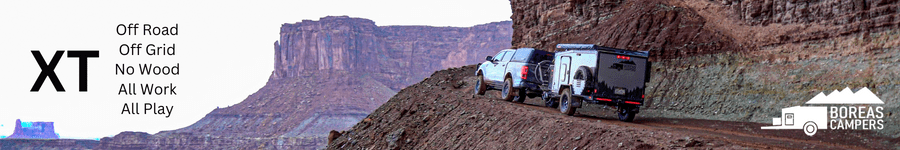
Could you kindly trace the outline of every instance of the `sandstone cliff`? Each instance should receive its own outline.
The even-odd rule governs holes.
[[[275,68],[268,82],[265,86],[242,102],[233,106],[215,110],[193,125],[175,131],[207,134],[223,136],[264,137],[278,136],[287,137],[325,137],[330,130],[344,130],[359,121],[383,103],[400,89],[424,78],[433,71],[450,67],[478,63],[479,58],[509,47],[511,30],[509,21],[479,25],[471,27],[392,26],[378,27],[372,20],[341,16],[322,18],[318,21],[307,20],[293,24],[283,24],[281,31],[281,40],[275,43]]]
[[[242,102],[229,107],[216,109],[197,122],[187,127],[172,131],[164,131],[154,135],[132,132],[124,132],[114,137],[101,139],[100,148],[121,149],[254,149],[260,148],[275,149],[314,149],[324,147],[329,130],[346,130],[364,118],[402,88],[420,81],[437,70],[482,62],[483,57],[510,47],[511,21],[491,23],[469,27],[391,26],[376,26],[372,20],[342,16],[337,17],[324,17],[317,21],[306,20],[292,24],[283,24],[281,31],[281,40],[275,42],[275,61],[273,73],[265,86]]]
[[[517,47],[536,47],[551,50],[556,43],[590,43],[635,50],[649,50],[655,62],[652,67],[653,75],[647,90],[650,101],[641,116],[680,117],[770,123],[772,117],[780,117],[781,108],[800,105],[820,92],[837,90],[849,87],[855,90],[867,86],[885,102],[885,124],[900,125],[900,120],[892,113],[900,111],[900,67],[900,30],[898,30],[900,3],[892,0],[857,1],[817,0],[810,1],[742,0],[707,1],[595,0],[512,0],[514,29],[513,45]],[[900,130],[894,126],[878,132],[896,138]]]
[[[297,77],[303,72],[313,72],[325,70],[337,70],[346,71],[353,75],[370,77],[386,85],[392,89],[397,90],[422,80],[436,70],[483,62],[483,57],[491,55],[501,49],[510,48],[509,42],[512,33],[510,21],[498,22],[468,27],[395,26],[376,26],[374,22],[367,19],[340,16],[336,17],[324,17],[317,21],[306,20],[292,24],[284,24],[281,29],[281,40],[275,43],[275,68],[271,79]]]

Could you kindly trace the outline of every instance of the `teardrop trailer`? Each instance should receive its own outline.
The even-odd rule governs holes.
[[[647,51],[635,51],[605,47],[591,44],[559,44],[555,47],[562,52],[557,52],[552,62],[546,61],[539,63],[537,72],[541,82],[542,97],[547,107],[558,107],[561,112],[568,115],[574,115],[576,109],[582,107],[584,103],[606,105],[616,107],[619,121],[631,122],[639,111],[644,102],[644,94],[645,84],[649,81],[650,73]]]

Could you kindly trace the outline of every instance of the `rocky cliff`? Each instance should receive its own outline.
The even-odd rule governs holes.
[[[376,26],[372,20],[342,16],[337,17],[324,17],[317,21],[306,20],[292,24],[284,24],[281,29],[281,39],[275,43],[275,61],[273,73],[265,86],[240,103],[224,108],[215,109],[200,120],[190,126],[172,131],[164,131],[153,135],[139,132],[124,132],[114,137],[102,139],[98,146],[102,149],[313,149],[324,147],[329,130],[346,130],[364,118],[395,94],[398,90],[421,80],[437,70],[481,62],[485,56],[510,47],[511,21],[490,23],[471,27],[391,26]]]
[[[373,21],[367,19],[339,16],[335,17],[324,17],[317,21],[306,20],[292,24],[284,24],[281,29],[281,39],[275,43],[275,68],[271,79],[277,79],[297,77],[303,72],[313,72],[325,70],[335,70],[346,71],[352,75],[366,76],[384,84],[394,90],[398,90],[421,80],[437,70],[482,62],[484,56],[491,55],[501,49],[510,48],[509,42],[512,33],[510,21],[498,22],[468,27],[395,26],[376,26]]]
[[[359,121],[383,103],[395,93],[392,89],[402,88],[420,80],[436,70],[454,66],[477,63],[477,57],[487,55],[509,46],[511,30],[509,21],[479,25],[467,28],[453,27],[409,26],[394,26],[378,27],[372,20],[342,16],[340,17],[325,17],[317,21],[307,20],[293,24],[283,24],[281,31],[281,40],[275,43],[275,68],[268,84],[242,102],[233,106],[215,110],[193,125],[176,131],[226,136],[257,137],[325,137],[330,130],[344,130]]]
[[[512,44],[517,47],[536,47],[551,50],[556,43],[590,43],[635,50],[649,50],[654,63],[652,67],[653,75],[648,87],[649,106],[640,116],[678,117],[770,123],[772,117],[780,117],[781,108],[800,105],[819,93],[850,87],[855,90],[864,87],[869,88],[885,102],[885,124],[900,124],[900,120],[892,113],[900,111],[900,67],[900,30],[898,30],[900,3],[893,0],[853,1],[821,0],[803,1],[751,0],[696,1],[608,0],[512,0],[514,34]],[[896,127],[887,127],[879,133],[896,138],[900,130]]]
[[[13,134],[5,138],[16,139],[59,139],[59,137],[56,133],[54,127],[53,122],[23,122],[19,119],[17,119]]]

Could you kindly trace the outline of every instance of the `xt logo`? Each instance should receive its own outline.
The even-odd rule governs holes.
[[[30,91],[35,92],[39,91],[39,90],[46,79],[49,78],[55,89],[59,92],[64,92],[65,90],[60,82],[58,77],[54,71],[62,55],[66,51],[56,51],[53,57],[49,63],[46,62],[40,51],[32,50],[31,52],[38,64],[42,70],[35,82]],[[79,59],[79,91],[84,92],[88,91],[87,80],[87,76],[88,58],[95,57],[99,57],[99,51],[79,51],[69,50],[67,57],[71,58],[76,57]]]

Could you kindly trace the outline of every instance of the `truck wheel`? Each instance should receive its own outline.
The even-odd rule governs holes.
[[[541,97],[544,102],[546,107],[557,108],[558,106],[558,102],[550,97],[549,93],[545,91],[542,95],[542,97]]]
[[[527,94],[525,90],[518,90],[517,95],[514,97],[514,101],[520,103],[524,103],[526,97],[526,93]]]
[[[806,122],[803,127],[804,133],[809,136],[813,136],[817,131],[818,129],[816,123],[815,123],[811,121],[810,122]]]
[[[628,122],[632,122],[634,118],[635,114],[631,107],[621,106],[619,106],[619,108],[617,111],[618,117],[620,121]]]
[[[559,108],[561,112],[562,113],[563,113],[570,116],[574,115],[576,108],[573,107],[573,102],[574,100],[571,93],[570,89],[566,88],[568,89],[563,90],[563,94],[560,98],[559,102],[560,102]]]
[[[512,84],[512,79],[508,78],[507,77],[504,81],[504,83],[503,87],[501,91],[501,98],[506,101],[511,101],[514,97],[514,95],[516,91]]]
[[[487,87],[486,86],[484,82],[484,80],[483,75],[480,75],[480,73],[477,77],[474,90],[474,94],[479,95],[484,95]]]

